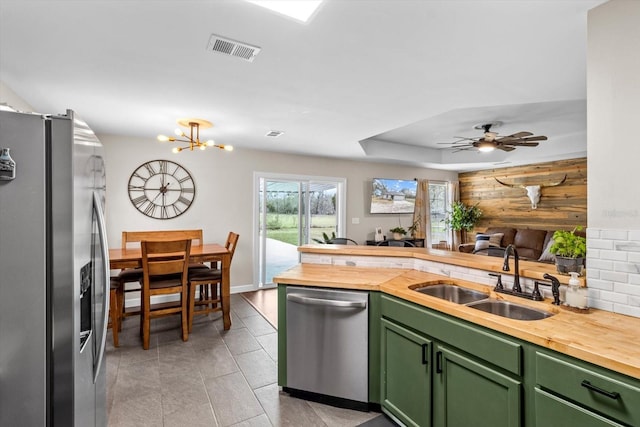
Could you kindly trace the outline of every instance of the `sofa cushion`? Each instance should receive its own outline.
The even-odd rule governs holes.
[[[543,251],[544,247],[545,238],[547,234],[547,230],[518,229],[514,239],[514,244],[518,251],[520,257],[529,259],[538,260]]]
[[[546,262],[555,263],[555,254],[551,253],[550,251],[550,247],[554,244],[554,240],[551,238],[546,242],[545,247],[541,255],[538,259],[538,261],[542,262]]]
[[[517,230],[515,228],[497,227],[490,227],[486,229],[485,234],[490,234],[488,235],[499,233],[503,233],[502,241],[500,245],[501,247],[505,247],[509,245],[514,243],[515,234]]]
[[[488,248],[490,245],[490,236],[485,234],[477,234],[476,237],[474,252],[477,251]]]

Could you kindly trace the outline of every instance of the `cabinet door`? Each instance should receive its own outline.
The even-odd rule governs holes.
[[[601,416],[537,388],[535,390],[535,417],[536,427],[564,427],[569,426],[592,427],[608,427],[615,426],[622,427],[622,425]]]
[[[521,382],[494,370],[478,360],[464,355],[440,343],[435,343],[434,348],[434,424],[443,427],[514,427],[522,425],[522,413]]]
[[[431,382],[430,373],[431,343],[428,339],[386,319],[381,320],[381,404],[384,410],[397,418],[407,426],[429,427],[431,423]]]

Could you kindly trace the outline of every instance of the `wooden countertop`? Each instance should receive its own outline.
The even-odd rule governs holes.
[[[503,258],[463,253],[454,251],[420,248],[377,246],[318,244],[310,244],[298,247],[298,251],[302,253],[308,253],[334,255],[390,257],[400,257],[420,259],[459,266],[478,269],[506,274],[513,274],[513,271],[506,273],[502,271]],[[542,277],[546,272],[558,278],[560,283],[568,284],[569,276],[558,274],[554,264],[519,260],[519,267],[520,276],[538,280],[546,280]],[[514,262],[511,258],[509,265],[513,269]],[[580,278],[584,287],[586,279]]]
[[[640,340],[640,318],[633,317],[592,309],[587,313],[575,313],[564,308],[552,305],[550,301],[537,302],[493,292],[491,287],[466,281],[413,270],[322,265],[318,264],[301,264],[273,278],[275,283],[286,284],[310,285],[324,287],[380,291],[450,315],[592,363],[640,379],[640,352],[637,347]],[[510,319],[491,314],[414,291],[412,287],[421,284],[439,281],[456,284],[485,292],[493,298],[506,300],[552,312],[554,316],[542,320],[524,321]]]

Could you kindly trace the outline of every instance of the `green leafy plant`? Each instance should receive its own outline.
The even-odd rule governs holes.
[[[548,251],[557,256],[571,258],[582,258],[586,256],[586,238],[575,234],[576,231],[582,231],[584,227],[577,226],[571,231],[558,230],[554,232],[553,237],[554,242]]]
[[[408,231],[411,235],[415,237],[416,235],[420,230],[420,223],[421,217],[419,214],[416,219],[410,227],[408,227]]]
[[[335,232],[332,232],[330,237],[324,232],[322,233],[323,239],[313,238],[312,239],[314,242],[322,244],[330,244],[336,237]]]
[[[479,209],[477,204],[470,206],[465,205],[462,201],[456,201],[451,206],[451,210],[447,214],[447,218],[445,218],[445,223],[447,227],[455,231],[462,231],[460,230],[468,231],[472,230],[482,216],[482,211]]]
[[[393,227],[395,228],[390,229],[390,232],[394,233],[398,233],[402,235],[406,235],[407,233],[407,232],[403,227],[399,226],[397,227]]]

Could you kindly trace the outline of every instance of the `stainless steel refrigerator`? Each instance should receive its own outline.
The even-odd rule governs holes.
[[[105,179],[102,146],[90,128],[69,110],[65,114],[47,116],[0,110],[0,426],[106,426],[106,387],[104,351],[107,325],[109,285],[108,250],[103,212],[105,197]]]

